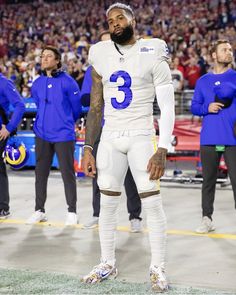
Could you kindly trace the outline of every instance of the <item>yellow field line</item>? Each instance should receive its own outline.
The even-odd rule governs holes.
[[[213,233],[203,234],[199,234],[192,231],[182,230],[167,230],[167,234],[172,235],[194,236],[198,236],[211,238],[218,239],[225,239],[236,240],[236,234]],[[65,227],[65,223],[55,222],[41,222],[36,224],[36,226],[48,226],[60,228]],[[25,224],[26,226],[30,226],[31,225],[26,225],[26,220],[10,219],[6,219],[4,220],[0,220],[0,225],[1,223],[8,224]],[[118,226],[117,229],[119,231],[126,232],[130,232],[130,228],[127,226]],[[73,226],[73,228],[83,229],[83,225],[81,224],[76,224],[78,225]],[[148,230],[144,228],[143,232],[148,232]]]
[[[236,240],[236,234],[229,234],[217,233],[199,234],[192,231],[180,230],[168,230],[167,232],[168,234],[177,235],[195,236],[210,237],[210,238],[221,239],[229,239]]]
[[[56,222],[39,222],[34,225],[41,226],[48,226],[61,228],[59,227],[65,227],[65,225],[64,223]],[[0,220],[0,225],[1,223],[12,224],[25,224],[27,226],[31,226],[33,225],[28,225],[26,224],[26,220],[6,219],[4,220]],[[79,229],[83,228],[83,226],[82,224],[78,224],[72,227],[80,228]]]

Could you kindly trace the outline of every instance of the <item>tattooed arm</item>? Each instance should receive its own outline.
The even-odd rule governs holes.
[[[167,149],[159,147],[157,151],[151,158],[149,161],[148,165],[147,170],[150,174],[150,180],[156,180],[160,178],[164,175],[165,165],[166,161]]]
[[[86,175],[91,177],[95,177],[96,171],[95,159],[92,154],[92,151],[95,141],[99,135],[101,128],[102,119],[103,113],[104,102],[103,97],[103,89],[102,78],[97,73],[93,67],[92,69],[92,83],[90,107],[86,123],[86,129],[85,142],[83,162],[84,171]]]

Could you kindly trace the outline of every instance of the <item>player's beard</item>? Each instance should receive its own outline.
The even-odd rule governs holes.
[[[111,33],[111,40],[118,44],[123,45],[126,43],[132,38],[134,34],[134,30],[131,24],[129,25],[123,29],[122,33],[120,34]]]
[[[224,67],[228,67],[231,63],[232,65],[233,59],[232,57],[222,58],[219,56],[217,56],[216,60],[218,64]]]

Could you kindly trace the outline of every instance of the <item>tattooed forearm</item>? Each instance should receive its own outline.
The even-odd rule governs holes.
[[[147,170],[150,175],[149,179],[151,180],[155,180],[159,179],[164,175],[166,158],[167,150],[159,147],[157,151],[151,158],[148,163]]]
[[[164,167],[165,166],[167,151],[168,150],[164,148],[160,148],[160,146],[157,151],[158,158],[157,162],[159,163],[157,164]]]
[[[101,129],[101,127],[103,111],[104,102],[103,97],[103,90],[102,79],[96,72],[93,67],[92,72],[92,87],[91,94],[90,109],[87,118],[86,125],[86,129],[85,144],[89,145],[93,147],[94,143],[98,136]]]
[[[165,168],[166,159],[167,151],[165,148],[158,148],[157,152],[153,155],[153,160],[155,164],[163,169]]]

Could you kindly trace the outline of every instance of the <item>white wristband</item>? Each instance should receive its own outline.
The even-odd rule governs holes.
[[[86,143],[83,147],[83,149],[86,148],[90,148],[93,152],[93,147],[87,144]]]

